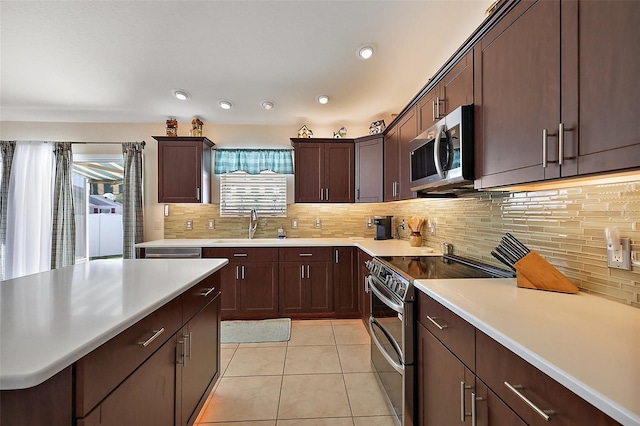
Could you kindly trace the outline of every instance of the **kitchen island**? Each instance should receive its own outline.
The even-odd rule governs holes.
[[[216,272],[229,262],[225,259],[171,260],[117,260],[94,261],[5,281],[0,287],[0,383],[2,410],[1,424],[37,424],[39,407],[56,408],[51,412],[44,414],[48,424],[72,424],[78,419],[87,417],[85,424],[108,424],[93,421],[100,417],[109,418],[102,406],[107,406],[115,388],[130,386],[128,376],[133,377],[160,353],[170,358],[174,369],[179,331],[202,316],[208,320],[207,334],[216,338],[214,358],[206,361],[214,367],[217,376],[217,347],[219,323],[219,279]],[[177,383],[183,376],[175,373],[164,376],[175,386],[162,382],[172,396],[177,385],[188,386],[188,383]],[[174,423],[174,407],[172,399],[170,424]],[[213,374],[206,383],[208,388]]]

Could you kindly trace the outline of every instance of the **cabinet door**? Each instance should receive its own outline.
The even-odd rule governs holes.
[[[410,190],[410,143],[417,135],[417,122],[414,108],[401,122],[398,127],[399,161],[399,199],[404,200],[414,198],[416,197],[416,193]]]
[[[333,289],[331,277],[332,269],[332,264],[328,262],[309,262],[305,281],[303,285],[303,293],[306,299],[306,312],[329,312],[333,310]]]
[[[302,268],[305,266],[300,262],[279,262],[279,313],[300,313],[304,312],[304,304],[303,283],[304,281]]]
[[[223,319],[226,319],[228,315],[238,314],[241,312],[240,299],[240,280],[239,282],[240,272],[239,270],[240,266],[237,262],[230,262],[219,271],[220,277],[221,299],[221,310]]]
[[[563,80],[563,121],[565,125],[565,164],[572,164],[571,158],[578,156],[576,173],[582,175],[592,173],[640,167],[640,122],[638,118],[640,109],[640,85],[637,80],[640,75],[640,56],[637,49],[640,44],[640,27],[637,22],[640,15],[640,1],[615,1],[611,2],[581,1],[563,3],[563,15],[573,13],[566,21],[563,17],[563,36],[568,35],[578,39],[567,51],[573,55],[569,60],[579,61],[579,73],[568,74]],[[565,97],[564,86],[579,83],[579,97],[570,97],[580,103],[570,111],[571,105],[564,105],[571,92]],[[579,109],[579,133],[575,136],[575,116]],[[562,176],[570,175],[568,167],[563,166]],[[579,137],[579,143],[570,143]],[[571,22],[579,22],[579,28]],[[603,25],[606,21],[613,25]]]
[[[440,95],[440,85],[437,85],[427,93],[419,103],[417,108],[418,120],[418,134],[422,133],[434,125],[439,120],[436,109],[436,102]]]
[[[359,290],[355,276],[357,270],[355,267],[355,248],[351,247],[334,247],[333,280],[333,289],[335,301],[334,302],[335,311],[339,313],[357,313],[359,309]]]
[[[383,201],[383,142],[384,138],[381,136],[372,140],[363,141],[355,143],[355,203],[375,203]]]
[[[107,397],[100,405],[100,425],[106,426],[137,425],[148,424],[174,426],[175,374],[176,370],[175,365],[175,338],[172,338],[163,345],[130,376]]]
[[[219,294],[215,299],[197,314],[185,327],[182,334],[183,344],[178,347],[184,351],[184,358],[178,366],[181,374],[175,375],[181,379],[179,403],[180,425],[192,424],[205,401],[208,393],[217,377],[219,370],[219,343],[220,321],[220,304],[221,298]]]
[[[475,101],[481,108],[481,115],[475,119],[480,131],[475,133],[482,141],[481,187],[487,187],[536,181],[560,176],[560,168],[557,162],[558,148],[557,132],[560,121],[560,0],[531,1],[527,0],[521,2],[487,34],[476,48],[476,73],[478,80]],[[543,168],[543,129],[547,129],[549,135],[545,143],[548,165]]]
[[[203,157],[202,142],[175,141],[177,142],[158,141],[158,203],[202,203],[202,171]]]
[[[249,315],[275,315],[278,311],[278,266],[277,262],[248,262],[241,265],[244,269],[241,284],[240,284],[242,296],[242,313]]]
[[[465,105],[469,105],[473,103],[473,50],[460,60],[445,76],[440,84],[440,113],[441,117],[445,116],[460,106]]]
[[[478,424],[490,426],[524,426],[527,424],[512,410],[492,391],[480,380],[476,378],[476,412]]]
[[[471,394],[474,390],[475,377],[463,364],[422,325],[418,323],[418,412],[419,425],[429,426],[438,425],[471,424],[471,416],[464,416],[465,420],[461,422],[461,412],[470,413],[471,407]]]
[[[396,124],[384,137],[384,192],[384,201],[392,201],[400,199],[397,189],[399,176],[399,156],[398,133],[398,128]]]
[[[322,182],[321,178],[323,157],[321,144],[315,143],[295,143],[295,202],[321,202],[321,196],[320,192],[322,187]]]
[[[324,202],[354,202],[354,147],[353,143],[331,143],[323,145],[324,155],[323,187],[325,191]]]

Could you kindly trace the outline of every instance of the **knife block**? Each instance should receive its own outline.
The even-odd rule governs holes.
[[[549,263],[536,252],[532,250],[520,260],[514,264],[517,274],[517,287],[568,293],[578,293],[578,288],[559,271]]]

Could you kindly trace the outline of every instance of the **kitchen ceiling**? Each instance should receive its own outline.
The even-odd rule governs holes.
[[[400,111],[485,18],[484,12],[493,0],[439,1],[123,1],[5,1],[0,1],[0,117],[2,121],[163,123],[169,116],[185,122],[197,115],[206,123],[295,125],[302,123],[331,124],[368,123]],[[371,60],[357,59],[356,50],[367,43],[376,49]],[[186,101],[176,100],[171,91],[184,90],[190,95]],[[217,106],[220,100],[230,100],[233,107],[226,111]],[[330,96],[330,102],[323,106],[316,101],[321,93]],[[268,111],[260,106],[265,99],[276,105]]]

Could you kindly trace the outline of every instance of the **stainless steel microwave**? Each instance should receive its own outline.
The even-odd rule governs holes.
[[[410,142],[410,168],[411,190],[425,193],[434,192],[439,192],[467,186],[473,183],[474,176],[473,105],[460,106]]]

